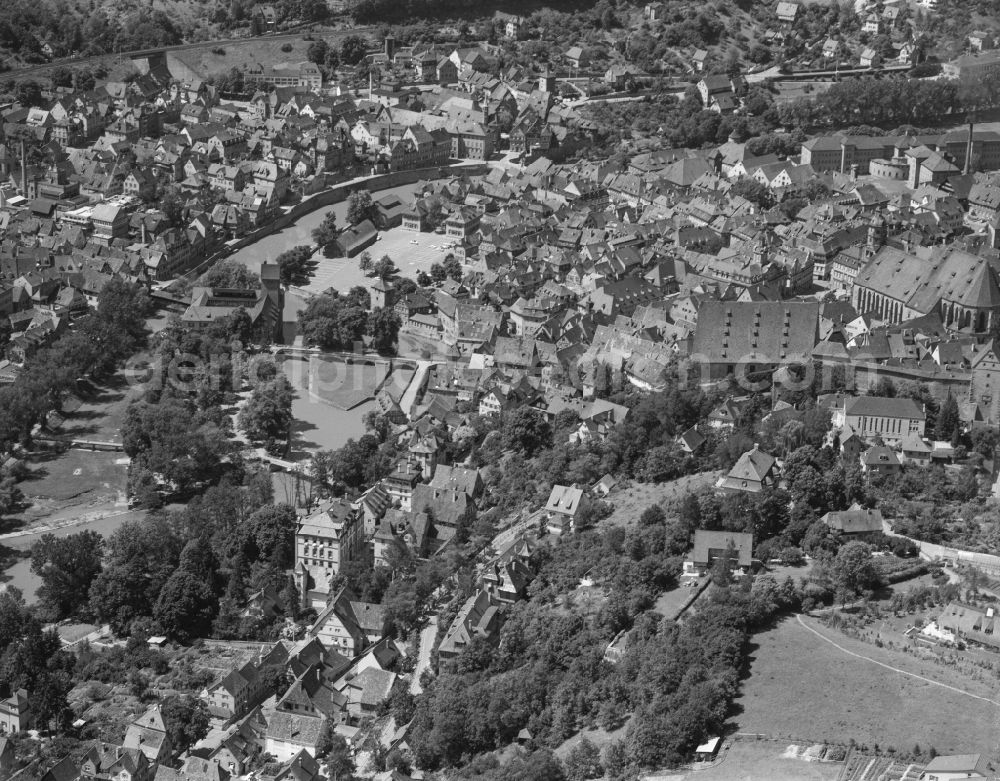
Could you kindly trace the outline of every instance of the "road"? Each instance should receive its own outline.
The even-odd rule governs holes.
[[[748,83],[760,83],[772,78],[778,78],[781,74],[778,66],[774,66],[756,73],[748,73],[745,78]]]
[[[418,655],[417,661],[410,684],[410,694],[415,695],[421,694],[423,690],[420,681],[421,674],[430,667],[431,653],[438,629],[437,616],[435,615],[430,617],[427,624],[421,631],[419,642]]]
[[[1000,575],[1000,556],[984,553],[980,553],[962,550],[914,539],[894,532],[889,519],[883,519],[883,531],[886,535],[910,540],[918,547],[920,557],[928,561],[940,560],[953,561],[975,567],[993,576]]]
[[[409,418],[412,409],[416,401],[417,395],[425,380],[427,373],[430,367],[438,363],[434,361],[418,360],[418,368],[402,396],[400,400],[400,407],[403,412]]]

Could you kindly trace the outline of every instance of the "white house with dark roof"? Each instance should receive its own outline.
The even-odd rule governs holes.
[[[0,734],[11,734],[24,731],[29,727],[31,711],[27,690],[22,688],[14,690],[5,690],[0,686]]]
[[[348,657],[357,656],[369,646],[382,638],[385,615],[384,608],[380,605],[360,601],[357,596],[343,587],[319,614],[307,632],[308,636],[318,639],[325,648],[333,649]]]
[[[547,530],[551,533],[559,535],[575,531],[577,521],[589,505],[589,497],[584,489],[576,485],[568,486],[554,485],[544,509]]]
[[[318,752],[326,719],[318,716],[279,711],[274,713],[268,722],[265,738],[265,752],[281,762],[290,760],[303,750],[315,757]]]
[[[885,446],[878,445],[870,448],[863,453],[860,458],[861,468],[866,475],[890,475],[897,474],[903,470],[896,452]]]
[[[742,455],[727,475],[720,477],[716,484],[717,488],[729,491],[741,491],[751,493],[758,493],[766,488],[774,485],[778,476],[777,462],[774,457],[759,449],[759,445],[755,443],[753,448]]]
[[[733,555],[732,565],[736,574],[745,574],[752,567],[753,534],[740,532],[696,530],[691,556],[683,564],[683,574],[687,576],[701,575],[708,571],[717,559],[732,551]]]

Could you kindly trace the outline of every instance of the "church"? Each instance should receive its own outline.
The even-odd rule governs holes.
[[[997,270],[987,259],[953,247],[917,247],[912,253],[891,247],[882,247],[861,270],[855,279],[851,301],[859,313],[870,314],[889,325],[934,313],[938,314],[947,330],[978,335],[991,332],[1000,324],[1000,286],[997,279]]]

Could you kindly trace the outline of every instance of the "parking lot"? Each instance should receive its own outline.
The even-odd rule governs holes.
[[[428,272],[433,263],[442,261],[450,250],[453,240],[442,234],[432,233],[415,233],[398,227],[379,234],[380,238],[367,250],[375,261],[386,255],[392,259],[401,275],[414,279],[419,271]],[[300,288],[310,293],[319,293],[331,287],[344,292],[357,285],[368,287],[374,282],[374,277],[367,277],[359,268],[360,255],[353,258],[325,258],[318,255],[319,264],[308,285]]]

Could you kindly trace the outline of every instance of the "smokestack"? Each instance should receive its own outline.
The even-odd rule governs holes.
[[[968,127],[967,145],[965,162],[963,174],[967,175],[970,174],[973,149],[973,136],[974,120],[971,115]]]
[[[21,180],[21,186],[22,196],[27,197],[27,183],[26,160],[26,150],[23,138],[20,143]]]

